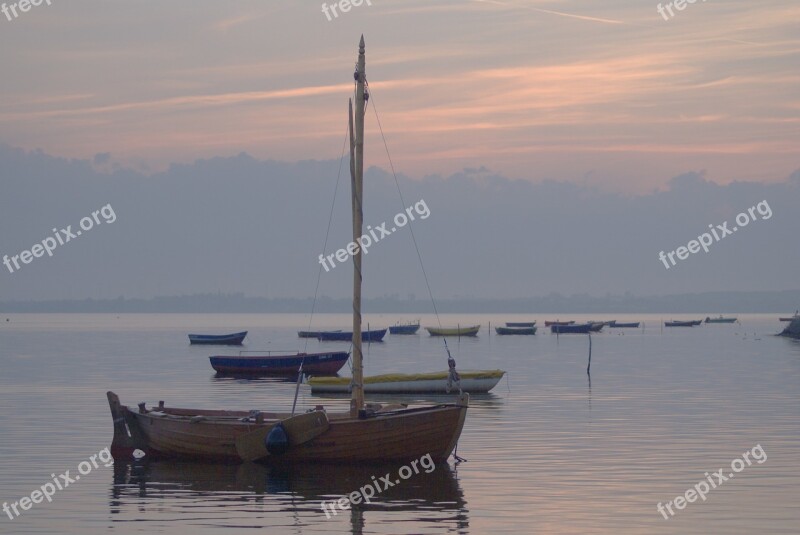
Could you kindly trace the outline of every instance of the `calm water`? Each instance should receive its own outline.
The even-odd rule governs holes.
[[[779,331],[778,314],[740,316],[741,324],[661,330],[658,316],[618,315],[619,320],[645,320],[645,330],[612,330],[593,336],[591,384],[586,373],[588,338],[579,335],[555,337],[543,329],[544,316],[444,316],[443,323],[483,324],[479,338],[449,341],[460,370],[502,368],[509,374],[490,395],[474,396],[457,452],[469,462],[438,467],[432,473],[417,475],[373,498],[371,505],[327,519],[318,502],[348,493],[397,467],[311,467],[286,470],[250,465],[207,465],[194,463],[140,462],[98,468],[13,520],[0,512],[0,533],[177,533],[368,533],[797,533],[800,528],[800,404],[800,343],[769,335]],[[298,315],[11,315],[0,327],[0,500],[13,503],[67,470],[74,476],[80,463],[110,444],[112,428],[105,392],[113,389],[125,403],[166,401],[168,405],[211,408],[289,410],[295,386],[288,382],[217,379],[206,356],[231,350],[188,346],[187,332],[250,330],[245,349],[303,349],[295,330],[306,326],[307,317]],[[386,343],[370,345],[366,353],[367,373],[430,371],[447,368],[442,341],[425,335],[387,338]],[[763,465],[756,462],[667,521],[656,511],[656,503],[670,501],[718,469],[730,472],[730,462],[759,443],[768,456]],[[542,328],[535,337],[489,337],[486,322],[537,319]],[[301,388],[299,405],[344,408],[347,400],[320,398]],[[348,328],[348,316],[320,315],[315,327]],[[388,326],[404,316],[369,316],[370,327]],[[347,348],[348,344],[310,341],[307,349]]]

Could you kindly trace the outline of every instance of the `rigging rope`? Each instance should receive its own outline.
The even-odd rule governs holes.
[[[374,95],[370,89],[369,93],[372,106],[384,145],[389,163],[399,195],[402,206],[402,210],[405,210],[406,205],[402,193],[394,166],[389,151],[387,142],[382,127],[376,105]],[[410,220],[408,226],[421,268],[436,317],[440,329],[442,326],[435,300],[429,281],[411,222]],[[442,336],[442,338],[449,360],[452,360],[446,337]],[[366,88],[369,89],[369,83],[365,79]],[[451,366],[453,370],[456,368]]]
[[[342,149],[336,183],[334,191],[327,229],[322,250],[322,254],[324,257],[326,250],[328,241],[334,212],[336,196],[338,191],[344,154],[345,149],[349,133],[349,118],[348,121],[348,128],[346,128]],[[320,263],[314,296],[312,304],[311,314],[309,319],[308,330],[311,330],[318,294],[323,266]],[[303,353],[307,352],[308,337],[305,339]]]

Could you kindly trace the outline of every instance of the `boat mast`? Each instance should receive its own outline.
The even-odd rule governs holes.
[[[365,44],[363,34],[360,39],[358,62],[355,74],[356,81],[355,112],[354,122],[352,115],[352,106],[350,107],[351,159],[354,154],[355,165],[351,164],[353,227],[353,242],[358,244],[363,231],[363,170],[365,87]],[[361,320],[362,254],[359,246],[353,256],[354,268],[353,295],[353,380],[350,411],[351,417],[356,418],[364,405],[363,378],[363,365]],[[353,121],[355,133],[355,142],[353,138]]]

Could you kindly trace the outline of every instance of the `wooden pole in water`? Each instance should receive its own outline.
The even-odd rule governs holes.
[[[589,355],[587,369],[587,375],[590,375],[591,360],[592,348],[592,340],[591,335],[592,334],[588,333],[589,341]]]
[[[365,42],[362,34],[359,46],[359,51],[357,69],[355,75],[357,84],[355,100],[355,116],[353,118],[352,103],[350,107],[351,170],[352,190],[353,242],[359,243],[363,228],[363,162],[364,140],[365,90]],[[351,397],[350,414],[355,419],[364,405],[363,378],[363,359],[361,333],[361,301],[362,271],[362,254],[359,246],[353,255],[354,274],[353,283],[353,385]]]

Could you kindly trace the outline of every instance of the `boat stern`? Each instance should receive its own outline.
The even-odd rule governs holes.
[[[121,405],[119,398],[114,392],[108,391],[107,396],[113,421],[114,433],[110,451],[114,460],[129,460],[135,458],[134,453],[137,449],[147,454],[149,449],[146,439],[140,429],[137,420],[130,413],[128,407]]]

